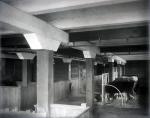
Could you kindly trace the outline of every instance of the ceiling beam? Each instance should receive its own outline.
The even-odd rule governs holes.
[[[112,55],[114,56],[108,56],[108,62],[112,62],[116,61],[118,65],[119,64],[124,65],[126,64],[126,60],[117,55]]]
[[[83,51],[83,54],[85,58],[94,58],[97,56],[95,55],[100,55],[100,49],[92,44],[86,41],[79,41],[81,42],[77,42],[69,43],[68,46],[70,46],[75,49],[77,49]]]
[[[13,53],[16,52],[14,53],[18,52],[22,52],[31,53],[35,54],[36,52],[36,50],[32,50],[28,48],[0,48],[0,52],[2,52],[9,53],[7,52],[12,53]]]
[[[113,25],[104,26],[98,27],[100,26],[90,27],[85,27],[78,29],[73,29],[65,30],[70,33],[81,32],[91,31],[104,30],[109,30],[113,29],[114,31],[114,29],[125,28],[130,28],[134,27],[147,26],[148,24],[148,22],[138,22],[136,23],[130,23],[124,24],[118,25],[120,24],[116,25],[115,24]]]
[[[96,46],[105,47],[120,46],[125,46],[140,45],[148,45],[148,38],[144,37],[140,37],[142,38],[132,38],[122,39],[118,39],[104,40],[91,41],[93,44],[94,42]]]
[[[31,15],[15,8],[9,5],[4,3],[5,2],[0,2],[0,22],[11,25],[20,29],[26,30],[27,31],[31,33],[34,33],[38,35],[38,40],[42,45],[46,47],[47,50],[48,44],[50,47],[51,43],[51,42],[55,42],[53,41],[67,43],[68,41],[68,34],[65,32],[39,19],[34,16]]]
[[[13,54],[9,54],[1,53],[0,55],[0,59],[3,58],[15,59],[19,59],[17,55]]]
[[[73,48],[76,49],[84,51],[89,50],[93,51],[97,54],[100,54],[100,49],[94,45],[86,41],[81,41],[77,42],[72,42],[68,44],[68,46]]]
[[[97,46],[104,47],[111,47],[116,46],[114,47],[119,46],[125,46],[140,45],[148,45],[148,38],[144,37],[140,37],[142,38],[136,38],[120,39],[116,39],[106,40],[102,40],[88,41],[90,42],[84,41],[78,41],[69,43],[69,46],[72,47],[76,48],[81,47],[89,47],[87,46],[93,47]]]
[[[36,54],[23,52],[18,52],[15,54],[19,57],[18,58],[22,60],[26,60],[26,59],[30,60],[35,59],[33,58],[37,55]]]
[[[127,61],[141,60],[149,60],[149,53],[147,52],[114,52],[113,54],[116,55],[123,59]],[[111,54],[107,53],[110,54],[107,56],[111,56],[112,54],[110,53]],[[103,55],[106,53],[101,53]]]
[[[113,52],[113,54],[118,55],[146,55],[144,54],[148,55],[148,50],[147,52],[145,51],[141,51],[135,52],[136,51],[132,52]]]
[[[134,54],[130,55],[117,55],[120,57],[128,61],[130,61],[133,60],[131,61],[138,60],[149,60],[149,58],[148,54],[140,54],[132,55]]]
[[[88,28],[99,27],[112,27],[130,24],[136,24],[146,22],[148,22],[148,7],[147,2],[146,2],[140,1],[142,2],[135,2],[120,4],[111,5],[96,7],[89,8],[83,9],[66,11],[62,12],[51,13],[49,14],[37,16],[44,20],[48,22],[61,29],[67,30],[74,29]]]
[[[1,23],[0,21],[0,35],[10,34],[23,33],[28,33],[28,31],[20,29],[11,25],[5,23]]]
[[[19,47],[19,49],[15,48],[0,48],[0,53],[1,51],[0,55],[0,59],[3,58],[18,59],[19,59],[17,55],[15,54],[20,53],[26,53],[30,54],[34,56],[36,54],[36,50],[27,49],[23,48],[20,49]],[[65,58],[66,60],[66,58],[79,61],[85,61],[85,59],[80,57],[70,56],[65,55],[61,55],[57,53],[54,53],[53,57],[54,55],[54,58],[61,58],[61,59]]]

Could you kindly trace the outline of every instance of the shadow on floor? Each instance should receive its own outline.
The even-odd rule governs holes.
[[[95,106],[93,110],[93,115],[92,113],[93,118],[149,118],[148,115],[148,114],[145,110],[138,108],[119,108],[111,106]]]

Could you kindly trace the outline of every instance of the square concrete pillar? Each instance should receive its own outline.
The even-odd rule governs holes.
[[[28,76],[27,65],[27,60],[22,60],[22,85],[23,87],[27,87],[28,83],[28,77],[27,74]]]
[[[123,65],[122,70],[122,75],[125,75],[125,65]]]
[[[86,61],[86,102],[88,106],[92,107],[93,106],[94,96],[94,87],[93,89],[94,85],[94,81],[93,83],[94,75],[94,66],[93,59],[91,58],[87,58]]]
[[[117,66],[118,77],[121,77],[122,75],[122,66],[123,65],[119,64]]]
[[[109,62],[109,82],[113,81],[115,79],[114,76],[114,62]]]
[[[53,51],[45,50],[39,50],[41,51],[37,51],[37,105],[39,109],[39,110],[36,111],[41,112],[40,110],[44,110],[47,114],[47,116],[49,116],[50,110],[50,106],[53,102],[54,100],[53,96],[54,98],[54,90],[53,83],[54,85],[53,69]]]

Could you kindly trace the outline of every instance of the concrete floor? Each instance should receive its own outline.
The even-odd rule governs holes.
[[[56,104],[61,104],[74,105],[81,105],[81,103],[85,103],[86,102],[85,97],[75,97],[69,96],[68,98],[62,99],[56,102]]]
[[[146,110],[141,109],[137,104],[136,102],[133,102],[133,105],[129,104],[131,105],[127,104],[123,109],[122,107],[119,100],[118,104],[115,100],[112,104],[106,105],[102,105],[104,106],[96,104],[92,113],[91,114],[90,118],[149,118],[147,113]],[[84,97],[69,97],[65,99],[61,99],[63,100],[57,102],[57,103],[62,104],[79,105],[81,105],[81,103],[85,103],[86,102]],[[138,107],[135,107],[136,106]]]
[[[91,112],[90,118],[149,118],[146,112],[140,109],[128,108],[118,108],[110,106],[95,106],[92,113]],[[43,117],[38,115],[34,115],[29,113],[0,113],[0,118],[45,118]]]
[[[90,118],[149,118],[148,113],[147,114],[146,110],[139,108],[140,107],[134,108],[123,108],[108,104],[102,106],[102,105],[95,104],[92,112],[91,113]],[[61,100],[55,103],[60,104],[78,105],[81,105],[81,103],[85,103],[85,98],[81,97],[69,97],[66,99]],[[31,114],[33,115],[27,113],[15,114],[16,113],[10,114],[0,113],[0,118],[42,118],[41,116],[35,115]]]
[[[147,113],[141,109],[133,108],[119,108],[111,106],[95,106],[93,113],[93,118],[149,118]]]
[[[144,111],[140,109],[135,109],[131,108],[133,109],[125,108],[118,108],[110,106],[95,106],[93,111],[90,116],[90,118],[149,118],[145,111]],[[25,113],[0,113],[0,118],[45,118],[37,115],[36,115]]]

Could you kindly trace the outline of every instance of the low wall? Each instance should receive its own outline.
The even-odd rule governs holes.
[[[34,109],[34,104],[35,106],[37,102],[37,98],[36,95],[37,97],[36,87],[36,83],[30,83],[30,85],[29,83],[27,87],[21,87],[21,110]]]
[[[90,115],[89,107],[85,107],[72,105],[67,105],[53,104],[52,106],[51,104],[50,117],[53,118],[91,118]],[[23,112],[24,111],[16,112],[12,112],[4,111],[6,112],[1,111],[3,112],[0,111],[0,118],[46,118],[46,113],[44,112],[39,113]]]
[[[34,109],[34,105],[36,105],[37,101],[37,100],[36,83],[29,83],[27,87],[16,87],[4,86],[0,86],[0,109],[10,108],[8,109],[10,110],[16,108],[19,110],[22,109],[20,110]],[[62,99],[66,97],[70,94],[70,93],[69,89],[70,91],[69,85],[70,87],[69,81],[59,81],[54,83],[54,100],[55,102]]]
[[[35,106],[37,102],[36,95],[37,97],[36,87],[36,83],[32,83],[28,84],[28,87],[21,87],[21,110],[32,109],[34,109],[34,104]],[[68,96],[69,92],[69,81],[58,81],[54,83],[54,102],[55,102],[64,98]]]
[[[70,87],[70,82],[68,81],[57,81],[59,82],[55,82],[54,87],[54,100],[55,102],[66,97],[70,94],[70,90],[69,85]]]
[[[4,109],[9,108],[10,110],[13,109],[20,109],[20,87],[16,87],[4,86],[0,86],[0,109]]]
[[[51,111],[50,113],[52,118],[89,118],[89,114],[90,116],[89,111],[90,110],[89,107],[82,106],[72,105],[68,105],[60,104],[62,105],[58,104],[55,104],[51,105]]]

